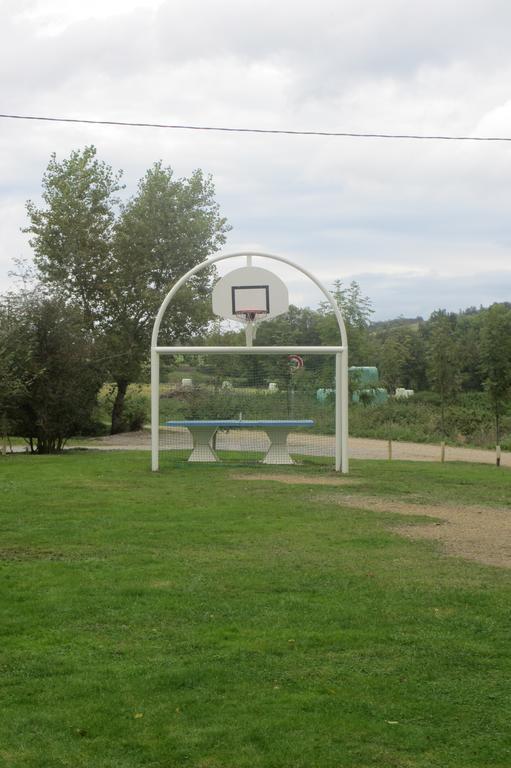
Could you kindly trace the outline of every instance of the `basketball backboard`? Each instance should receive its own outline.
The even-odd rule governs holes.
[[[222,318],[246,322],[251,322],[271,318],[288,311],[289,302],[287,286],[281,279],[268,270],[257,267],[247,266],[232,271],[220,278],[213,288],[212,299],[213,312]]]

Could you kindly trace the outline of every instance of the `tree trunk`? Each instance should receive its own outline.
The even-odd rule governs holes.
[[[59,453],[61,449],[61,442],[60,438],[56,437],[37,437],[36,451],[35,452],[39,455],[47,455],[52,454]]]
[[[126,425],[124,419],[124,408],[125,398],[129,382],[125,379],[116,380],[117,391],[115,400],[113,405],[111,423],[111,435],[126,431]]]

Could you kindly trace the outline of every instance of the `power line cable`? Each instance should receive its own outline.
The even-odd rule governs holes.
[[[422,134],[408,134],[373,132],[322,131],[316,130],[297,130],[275,129],[196,125],[104,120],[9,114],[0,114],[0,118],[5,119],[52,122],[146,128],[198,131],[261,134],[334,137],[386,139],[457,141],[495,142],[511,142],[511,137],[501,136],[434,135]]]

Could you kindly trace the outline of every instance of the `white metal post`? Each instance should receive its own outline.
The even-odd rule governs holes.
[[[341,365],[342,353],[335,354],[335,469],[337,472],[341,471],[342,461],[343,456],[342,449],[342,428],[343,424],[342,417],[342,370]]]
[[[349,470],[349,455],[348,440],[349,430],[348,426],[349,410],[349,390],[348,367],[348,350],[346,347],[342,353],[337,356],[341,358],[341,407],[342,411],[341,422],[341,438],[342,444],[341,451],[342,461],[341,470],[343,474],[348,474]]]
[[[253,330],[254,330],[252,321],[248,321],[245,329],[246,343],[247,347],[253,347],[253,341],[254,335]],[[252,264],[252,255],[247,253],[246,260],[246,266],[251,268]]]
[[[159,467],[159,377],[159,367],[160,358],[159,353],[151,348],[151,440],[152,462],[152,471],[158,471]]]

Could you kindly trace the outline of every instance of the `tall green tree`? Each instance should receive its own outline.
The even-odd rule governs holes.
[[[26,203],[29,225],[24,231],[29,233],[38,275],[44,284],[56,290],[58,294],[79,304],[91,329],[103,319],[111,269],[112,247],[122,172],[115,173],[109,165],[97,158],[95,147],[90,146],[72,151],[69,157],[59,161],[53,152],[42,179],[42,206],[30,200]]]
[[[28,201],[29,228],[36,266],[44,283],[77,303],[82,309],[89,327],[103,343],[104,356],[108,358],[109,376],[117,385],[112,414],[111,433],[124,429],[124,401],[128,385],[139,377],[142,364],[147,358],[153,321],[163,297],[178,277],[221,247],[229,228],[215,200],[212,180],[199,171],[184,179],[176,179],[171,168],[156,162],[139,182],[137,193],[123,204],[119,200],[121,174],[97,159],[95,147],[73,151],[68,159],[59,162],[53,154],[43,179],[43,206]],[[210,316],[208,303],[203,301],[214,273],[210,270],[201,273],[179,293],[168,312],[162,334],[168,342],[188,340],[206,326]]]
[[[460,391],[462,382],[461,365],[462,360],[456,332],[456,314],[448,313],[444,310],[438,310],[432,314],[428,322],[428,335],[426,343],[426,353],[427,373],[430,386],[440,397],[441,434],[445,436],[446,431],[445,418],[445,407],[447,403],[453,400]]]
[[[122,207],[115,229],[111,265],[111,292],[105,307],[105,327],[108,346],[113,353],[111,371],[118,388],[112,416],[112,432],[122,429],[122,413],[125,393],[129,382],[138,379],[141,364],[147,356],[154,319],[163,298],[175,281],[191,268],[202,262],[223,245],[229,227],[215,200],[213,181],[199,170],[186,179],[176,179],[171,168],[157,162],[150,168],[140,182],[137,193]],[[200,271],[179,291],[167,313],[161,331],[161,340],[167,344],[185,342],[204,330],[211,317],[210,305],[207,300],[215,270]]]
[[[83,332],[84,320],[82,310],[61,298],[35,291],[18,297],[15,305],[16,319],[2,333],[2,344],[7,366],[7,381],[15,382],[15,387],[7,393],[0,392],[11,432],[27,439],[33,452],[52,453],[61,449],[68,438],[90,428],[98,390],[101,384],[103,372],[95,361],[96,352],[91,332]]]
[[[484,378],[481,366],[480,349],[481,329],[488,310],[478,310],[470,308],[457,315],[456,330],[460,352],[461,364],[463,376],[462,386],[464,390],[473,391],[482,391],[484,387]]]
[[[499,447],[501,438],[500,432],[501,418],[511,397],[511,309],[502,304],[492,304],[485,316],[481,332],[481,366],[484,378],[484,385],[494,411],[496,431],[496,443]],[[500,464],[500,457],[497,453],[497,464]]]
[[[354,280],[345,288],[340,280],[336,280],[333,285],[331,293],[342,313],[346,326],[348,338],[350,364],[355,365],[363,365],[372,364],[373,350],[369,333],[370,319],[373,311],[370,299],[362,293],[360,285]],[[339,332],[336,318],[328,301],[322,301],[319,310],[319,316],[316,325],[322,344],[339,344]]]
[[[386,335],[377,354],[381,382],[393,392],[395,392],[396,388],[408,385],[408,373],[413,361],[413,331],[405,327],[398,326],[391,329]]]

